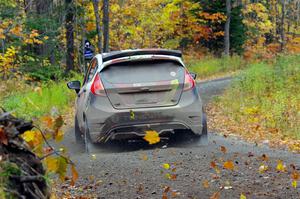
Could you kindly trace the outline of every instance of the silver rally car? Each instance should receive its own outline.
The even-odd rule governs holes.
[[[68,88],[75,90],[78,96],[76,100],[75,131],[76,142],[90,141],[93,143],[105,142],[111,139],[134,139],[143,137],[148,130],[156,131],[161,136],[168,135],[174,133],[182,133],[191,132],[198,138],[207,136],[207,131],[206,118],[203,112],[203,105],[195,82],[196,74],[189,73],[182,60],[182,55],[180,51],[157,49],[144,49],[140,50],[132,50],[118,51],[96,55],[90,63],[82,84],[78,81],[73,81],[68,83]]]

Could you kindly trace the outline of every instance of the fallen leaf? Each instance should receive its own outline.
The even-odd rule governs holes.
[[[151,131],[146,131],[146,135],[142,138],[147,141],[150,145],[155,144],[159,142],[160,142],[160,138],[158,133],[155,131],[149,130]]]
[[[226,161],[223,165],[224,168],[230,170],[234,170],[234,163],[231,161]]]
[[[216,164],[213,160],[210,164],[211,168],[216,168]]]
[[[23,139],[27,142],[33,141],[35,138],[36,132],[34,131],[26,131],[22,136]]]
[[[209,198],[212,199],[219,199],[220,197],[220,192],[216,192]]]
[[[52,117],[46,116],[45,116],[41,118],[41,121],[49,128],[51,128],[53,126],[53,122],[54,122]]]
[[[241,194],[240,197],[240,199],[247,199],[245,195],[243,194]]]
[[[170,165],[168,163],[164,163],[166,164],[163,164],[163,168],[168,170],[169,168],[170,170]]]
[[[57,171],[59,167],[58,163],[58,159],[54,157],[48,156],[50,157],[45,158],[44,160],[45,166],[46,164],[47,171],[52,172],[57,172]]]
[[[62,116],[59,116],[55,119],[54,124],[54,128],[58,129],[62,127],[64,123]]]
[[[264,161],[268,161],[269,159],[267,155],[265,154],[263,154],[261,158],[263,162]]]
[[[165,177],[170,180],[171,178],[171,174],[167,173],[166,175],[165,173]]]
[[[166,193],[163,193],[162,199],[168,199],[168,198]]]
[[[270,168],[266,165],[262,164],[259,168],[259,172],[262,173],[263,173],[269,169]]]
[[[64,132],[60,130],[58,131],[57,132],[55,136],[55,141],[57,142],[61,142],[63,140],[64,136]]]
[[[291,177],[293,180],[299,180],[300,176],[298,172],[295,170],[293,172],[292,170]]]
[[[297,188],[297,181],[295,179],[292,183],[292,187]]]
[[[223,152],[225,154],[227,151],[226,147],[222,146],[220,148],[221,152]]]
[[[148,156],[144,154],[141,156],[141,158],[142,160],[147,161],[148,160]]]
[[[7,145],[8,145],[8,140],[6,134],[2,128],[0,128],[0,140],[2,144]]]
[[[137,192],[138,194],[142,194],[142,193],[144,189],[143,185],[141,184],[139,184]]]
[[[276,169],[277,171],[284,172],[286,171],[286,166],[283,162],[282,160],[278,160],[278,163]]]
[[[92,160],[96,160],[96,155],[94,154],[91,155]]]
[[[76,181],[77,181],[78,177],[78,173],[74,165],[72,165],[71,168],[72,177],[71,182],[71,186],[74,186]]]
[[[208,180],[204,180],[202,183],[203,187],[205,188],[209,188],[209,184]]]
[[[169,186],[165,186],[164,189],[163,193],[168,193],[170,191],[170,187]]]
[[[175,190],[172,190],[171,193],[171,197],[174,198],[178,197],[180,194],[181,193]]]
[[[177,179],[177,175],[175,174],[171,174],[170,178],[173,180],[176,180]]]

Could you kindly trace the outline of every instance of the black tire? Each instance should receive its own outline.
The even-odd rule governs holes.
[[[83,134],[79,127],[78,121],[76,116],[75,118],[75,131],[74,129],[75,133],[75,139],[76,143],[81,144],[83,144],[84,143]]]

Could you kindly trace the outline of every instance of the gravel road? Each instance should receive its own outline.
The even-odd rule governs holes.
[[[205,146],[193,141],[189,135],[184,136],[180,135],[175,136],[155,146],[149,146],[143,142],[125,143],[109,143],[104,146],[93,147],[91,154],[86,154],[82,146],[75,145],[73,129],[70,127],[63,144],[68,148],[72,160],[76,163],[80,177],[75,186],[71,187],[66,183],[59,185],[59,195],[93,198],[141,198],[145,199],[168,198],[178,198],[217,199],[219,193],[221,198],[229,199],[240,198],[242,193],[247,198],[277,198],[300,199],[300,187],[296,188],[292,187],[291,168],[295,166],[300,173],[300,155],[279,150],[271,149],[266,146],[256,146],[232,137],[224,137],[211,132],[209,136],[209,144]],[[231,82],[230,77],[206,82],[202,82],[198,84],[204,103],[208,103],[215,95],[219,95]],[[275,170],[280,159],[288,171],[282,172]],[[223,167],[225,162],[233,163],[234,169],[228,170]],[[266,171],[259,172],[259,168]]]

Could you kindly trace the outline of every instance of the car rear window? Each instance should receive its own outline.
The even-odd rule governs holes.
[[[174,61],[158,60],[151,60],[153,61],[124,62],[111,65],[104,69],[101,73],[101,77],[106,81],[113,84],[121,84],[119,83],[127,84],[141,82],[151,82],[166,81],[170,81],[176,79],[180,79],[184,74],[184,70],[183,66],[179,63]]]

